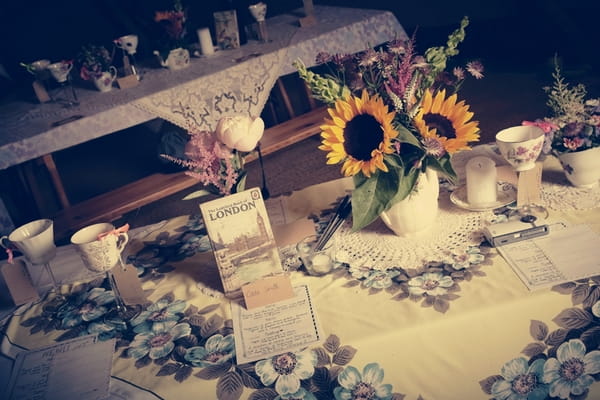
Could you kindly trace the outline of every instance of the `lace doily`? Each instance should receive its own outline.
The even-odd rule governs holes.
[[[396,267],[409,268],[419,268],[432,261],[451,261],[452,255],[465,252],[469,247],[478,245],[483,241],[482,227],[485,221],[491,220],[493,216],[492,211],[478,212],[472,212],[460,209],[453,205],[449,198],[450,192],[440,188],[439,211],[434,226],[427,232],[416,238],[397,237],[380,219],[358,232],[351,232],[351,221],[347,221],[336,234],[337,256],[338,261],[346,262],[352,267],[367,267],[377,270],[385,270]]]
[[[542,203],[549,209],[559,211],[566,211],[587,210],[595,208],[600,205],[600,185],[590,188],[582,188],[574,187],[567,179],[562,170],[551,169],[553,170],[544,170],[541,195]]]

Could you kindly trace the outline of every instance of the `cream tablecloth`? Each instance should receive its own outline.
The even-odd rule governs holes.
[[[321,277],[307,276],[302,269],[294,270],[294,259],[287,259],[293,283],[309,285],[326,341],[291,358],[299,360],[313,354],[315,362],[301,380],[301,388],[294,398],[314,399],[349,398],[379,399],[394,392],[394,399],[482,399],[494,397],[490,391],[504,389],[496,398],[526,399],[526,395],[509,397],[510,392],[538,390],[536,399],[547,398],[549,387],[541,382],[541,364],[554,364],[562,368],[564,377],[587,377],[581,388],[589,391],[588,399],[600,398],[599,374],[589,368],[598,367],[600,336],[600,277],[588,279],[530,292],[494,249],[482,244],[457,255],[453,262],[425,263],[421,268],[405,269],[401,267],[387,272],[341,266],[331,274]],[[78,282],[62,287],[65,292],[75,291],[80,294],[67,297],[69,303],[45,308],[43,303],[21,308],[5,323],[3,352],[12,356],[21,349],[31,349],[74,336],[101,331],[102,338],[118,337],[111,375],[114,398],[189,399],[274,399],[277,395],[274,383],[264,384],[255,363],[237,365],[225,338],[232,332],[230,303],[220,295],[219,282],[201,218],[193,216],[182,216],[132,233],[127,260],[137,267],[152,304],[136,322],[137,332],[133,332],[133,321],[125,321],[125,328],[119,328],[111,311],[86,322],[85,315],[98,306],[85,295],[95,286],[107,287],[105,282],[68,275],[67,270],[83,271],[80,263],[70,247],[61,248],[54,265],[62,277],[70,276]],[[325,218],[340,197],[349,189],[350,181],[342,179],[304,189],[270,204],[273,219]],[[165,357],[153,360],[146,356],[136,359],[131,356],[137,335],[160,321],[164,322],[161,339],[155,342],[155,346],[165,346]],[[600,208],[584,210],[551,211],[551,217],[577,224],[585,223],[600,233]],[[201,346],[214,356],[202,366],[193,366],[185,357],[187,348]],[[567,344],[584,343],[580,354],[571,351],[565,361],[562,353]],[[189,332],[187,336],[172,340],[175,324]],[[292,363],[290,381],[298,380],[299,364]]]

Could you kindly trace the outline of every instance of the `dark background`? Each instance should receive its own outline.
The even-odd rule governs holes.
[[[461,48],[467,54],[479,54],[482,59],[500,67],[504,65],[543,63],[557,52],[572,65],[586,65],[593,68],[598,66],[599,50],[597,25],[600,8],[597,0],[456,0],[452,1],[328,0],[314,0],[314,4],[324,4],[353,7],[387,9],[393,11],[408,33],[416,32],[421,50],[428,47],[427,37],[444,38],[465,14],[471,18],[471,30],[475,30],[478,35],[469,35]],[[45,58],[55,61],[74,58],[83,44],[104,45],[112,49],[112,40],[123,35],[134,33],[140,36],[138,58],[149,57],[159,33],[153,19],[155,10],[173,9],[173,2],[168,0],[29,0],[25,1],[1,1],[0,8],[0,61],[10,79],[0,78],[2,92],[30,83],[30,78],[19,64]],[[212,11],[236,7],[243,23],[249,20],[247,6],[256,1],[248,0],[223,0],[219,1],[183,0],[188,16],[187,27],[190,41],[194,42],[196,29],[205,26],[212,27]],[[303,6],[301,0],[265,0],[268,6],[268,17]]]

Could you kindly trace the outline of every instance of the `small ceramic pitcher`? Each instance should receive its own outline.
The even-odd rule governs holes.
[[[109,71],[105,71],[101,73],[98,77],[93,78],[93,82],[96,87],[99,91],[104,92],[110,91],[115,80],[117,76],[117,70],[114,66],[110,66]]]

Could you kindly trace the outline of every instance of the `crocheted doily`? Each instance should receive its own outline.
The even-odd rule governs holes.
[[[427,232],[422,234],[415,238],[396,236],[380,219],[356,233],[351,230],[351,220],[346,222],[335,235],[337,260],[348,263],[352,267],[367,267],[377,270],[386,270],[394,267],[411,268],[419,268],[432,261],[451,261],[452,255],[465,252],[469,247],[478,245],[483,241],[482,228],[483,224],[493,218],[493,211],[473,212],[458,208],[452,204],[449,197],[450,192],[440,187],[439,208],[438,215],[433,227]]]
[[[549,209],[559,211],[565,211],[588,210],[600,206],[600,185],[596,184],[593,188],[584,188],[574,187],[567,179],[556,158],[549,157],[544,164],[541,198],[544,205]]]

